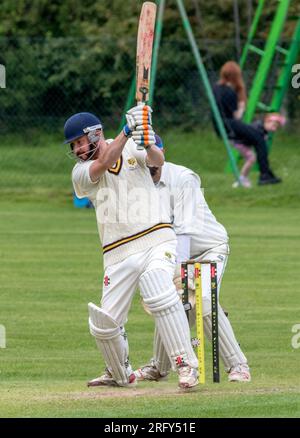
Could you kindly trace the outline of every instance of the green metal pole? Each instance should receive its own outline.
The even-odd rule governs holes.
[[[158,54],[160,45],[162,31],[163,23],[163,17],[165,6],[165,0],[158,0],[159,5],[156,23],[155,34],[155,35],[152,60],[151,77],[150,81],[151,79],[149,98],[149,105],[152,106],[156,79],[157,67]]]
[[[241,69],[243,69],[246,61],[249,50],[249,48],[252,43],[254,37],[256,33],[257,28],[262,12],[265,2],[265,0],[259,0],[259,3],[256,9],[255,15],[248,35],[247,41],[244,47],[242,55],[240,61],[240,65]]]
[[[283,101],[285,95],[290,82],[291,73],[292,65],[296,62],[298,54],[300,50],[300,18],[299,18],[293,35],[289,51],[283,66],[276,85],[276,89],[271,103],[271,112],[279,112],[281,108]],[[274,138],[274,133],[270,133],[268,141],[268,148],[270,152],[272,145]]]
[[[124,109],[121,122],[119,126],[119,131],[121,130],[126,123],[126,117],[125,115],[128,109],[133,105],[135,96],[136,80],[134,75],[132,80],[130,88],[128,94]]]
[[[289,8],[290,0],[278,0],[279,4],[277,10],[272,26],[265,48],[264,53],[258,66],[256,74],[253,81],[253,85],[251,89],[247,106],[246,111],[244,116],[244,120],[246,123],[250,123],[254,117],[257,106],[267,79],[268,73],[272,64],[272,62],[276,49],[286,18],[287,13]]]
[[[237,181],[240,182],[240,176],[239,171],[232,153],[226,132],[219,110],[214,97],[208,77],[198,48],[192,31],[191,26],[184,7],[182,0],[177,0],[177,4],[180,12],[184,27],[186,31],[195,59],[201,78],[204,84],[207,95],[220,133],[226,148],[229,157],[233,172]]]

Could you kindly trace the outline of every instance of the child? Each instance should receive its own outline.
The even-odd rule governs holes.
[[[241,142],[236,141],[233,145],[235,149],[237,149],[242,157],[246,160],[242,168],[240,173],[242,186],[247,188],[251,188],[252,184],[248,177],[250,171],[253,165],[256,161],[256,155],[250,146],[241,143]],[[269,133],[275,133],[279,127],[283,127],[286,122],[286,118],[282,115],[278,113],[269,113],[265,115],[263,122],[260,120],[253,122],[251,125],[264,136],[267,141]],[[233,185],[234,188],[238,187],[238,183],[236,181]]]

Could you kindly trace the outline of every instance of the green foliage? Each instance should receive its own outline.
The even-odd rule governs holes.
[[[122,37],[126,35],[135,36],[138,16],[143,0],[129,0],[125,2],[121,0],[103,0],[99,1],[87,0],[83,2],[79,0],[54,0],[50,2],[46,0],[2,0],[0,14],[0,35],[10,37],[86,37],[111,34]],[[185,0],[184,4],[195,28],[196,35],[200,36],[201,32],[197,10],[201,12],[202,19],[201,24],[208,39],[214,38],[220,40],[233,37],[234,33],[233,6],[233,0]],[[167,7],[165,16],[164,31],[166,36],[182,36],[183,32],[175,0],[169,0],[165,3]],[[269,0],[265,6],[264,28],[260,30],[263,37],[267,25],[272,19],[278,0]],[[248,11],[244,1],[239,1],[239,7],[242,35],[246,38]],[[299,13],[299,3],[295,0],[291,0],[290,15]],[[292,28],[292,23],[288,23],[287,29]],[[253,1],[254,9],[258,1]]]
[[[62,2],[59,0],[54,0],[50,2],[46,0],[3,0],[1,3],[0,18],[1,25],[0,30],[0,35],[10,37],[15,36],[28,37],[85,37],[109,33],[119,33],[124,35],[133,25],[136,26],[135,14],[136,16],[143,1],[134,1],[124,2],[120,0],[115,0],[112,2],[108,0],[95,1],[91,0],[86,0],[83,2],[79,0],[66,0]]]
[[[100,114],[105,123],[117,128],[135,69],[135,55],[138,18],[142,1],[130,0],[126,2],[120,0],[84,1],[76,0],[54,1],[40,0],[2,0],[0,12],[0,62],[7,67],[7,88],[1,91],[0,128],[37,126],[56,127],[70,114],[76,111],[88,110]],[[169,0],[165,11],[162,44],[159,55],[156,90],[154,103],[159,127],[180,124],[188,130],[197,125],[201,119],[205,124],[209,117],[209,107],[182,24],[175,0]],[[227,59],[235,59],[233,7],[233,0],[189,0],[184,2],[198,43],[212,82],[216,79],[220,67]],[[260,37],[265,38],[277,1],[271,0],[267,5]],[[242,39],[246,37],[248,26],[248,8],[240,7]],[[292,1],[291,14],[296,12],[295,1]],[[292,116],[298,117],[296,109],[292,107]],[[289,21],[286,26],[292,30],[293,22]],[[256,64],[248,68],[255,69]],[[291,36],[287,29],[286,35]]]

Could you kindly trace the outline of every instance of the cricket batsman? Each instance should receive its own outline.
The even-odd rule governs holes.
[[[180,296],[183,292],[181,282],[181,263],[192,259],[198,262],[217,262],[218,296],[229,253],[228,236],[226,230],[216,219],[209,208],[202,192],[200,178],[190,169],[166,161],[163,166],[149,166],[152,178],[160,194],[162,204],[168,204],[170,208],[170,221],[173,225],[177,238],[177,256],[174,283]],[[218,303],[219,323],[219,340],[220,356],[225,366],[229,381],[249,382],[251,378],[247,359],[241,349],[235,337],[232,327],[221,306]],[[156,329],[154,339],[154,357],[149,364],[135,371],[138,380],[150,380],[157,381],[166,377],[170,369],[171,365],[159,332]],[[212,334],[211,307],[210,280],[209,270],[202,269],[203,317],[204,331],[207,338],[211,340]],[[189,300],[192,305],[189,321],[192,327],[195,321],[195,288],[193,276],[193,267],[191,264],[188,275],[189,295]],[[161,139],[156,142],[163,148]]]
[[[172,369],[178,373],[179,388],[193,388],[198,382],[198,362],[190,342],[190,330],[181,300],[176,290],[173,280],[176,263],[176,236],[168,217],[162,218],[159,212],[150,201],[149,193],[153,192],[157,193],[147,166],[161,167],[164,162],[163,152],[155,145],[154,131],[152,127],[151,108],[143,103],[126,112],[127,124],[114,140],[106,142],[101,120],[92,113],[80,113],[72,115],[66,122],[64,128],[65,142],[69,144],[72,152],[77,161],[72,172],[72,179],[77,198],[87,197],[94,203],[99,234],[102,245],[104,268],[103,290],[100,306],[89,302],[89,327],[107,367],[104,374],[88,383],[89,386],[134,386],[137,380],[128,359],[129,346],[124,327],[135,290],[139,287],[142,296],[155,320],[156,328]]]

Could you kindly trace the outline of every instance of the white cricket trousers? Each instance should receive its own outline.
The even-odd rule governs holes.
[[[154,269],[161,269],[167,272],[170,276],[172,282],[176,264],[176,253],[177,241],[176,239],[164,242],[154,247],[130,256],[126,259],[119,263],[109,266],[105,269],[103,283],[103,291],[101,303],[101,307],[106,311],[118,322],[120,326],[124,326],[127,321],[127,317],[135,291],[139,284],[140,276],[146,271]]]

